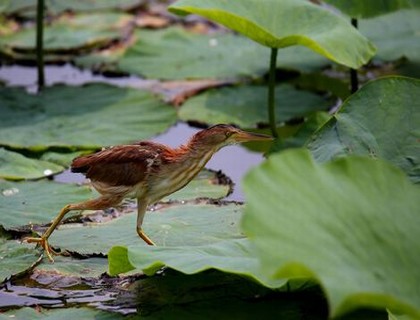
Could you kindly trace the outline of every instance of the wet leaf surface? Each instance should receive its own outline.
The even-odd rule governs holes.
[[[420,294],[418,289],[420,249],[419,232],[420,189],[409,181],[401,170],[385,162],[364,157],[347,157],[323,164],[316,164],[307,150],[298,149],[271,156],[269,160],[249,173],[244,182],[247,204],[242,226],[256,246],[262,260],[262,267],[266,275],[276,278],[305,277],[318,279],[328,299],[332,316],[337,316],[361,307],[380,308],[406,313],[418,318],[420,314],[419,306]]]
[[[98,278],[108,270],[108,260],[104,257],[93,257],[86,259],[81,259],[70,257],[56,256],[53,263],[51,263],[47,260],[43,260],[35,269],[35,275],[32,275],[32,278],[35,278],[37,282],[41,283],[40,279],[44,277],[46,284],[50,285],[53,281],[56,286],[57,276],[66,279],[67,277],[86,278]]]
[[[40,255],[38,250],[35,250],[33,246],[27,245],[15,240],[7,240],[3,237],[0,237],[0,283],[3,283],[4,280],[20,273],[22,273],[31,268],[39,259]]]
[[[176,120],[176,114],[173,108],[163,103],[149,92],[130,88],[117,87],[105,84],[90,84],[83,86],[57,86],[45,88],[41,95],[36,96],[28,94],[17,88],[0,88],[0,111],[3,116],[0,119],[0,144],[16,147],[42,150],[54,146],[72,148],[96,149],[105,146],[119,144],[147,139],[169,128]]]
[[[92,197],[93,193],[88,187],[69,184],[58,183],[51,181],[23,182],[12,182],[0,181],[0,213],[0,224],[6,229],[18,229],[23,226],[27,226],[31,224],[45,224],[50,222],[65,204],[80,202]]]
[[[31,224],[47,224],[57,215],[61,208],[70,203],[76,203],[88,200],[97,196],[97,193],[88,186],[79,186],[71,184],[66,184],[49,181],[23,182],[14,182],[0,181],[0,211],[5,213],[0,216],[0,225],[7,229],[25,229],[27,232]],[[180,201],[193,200],[199,197],[205,197],[215,199],[223,198],[231,192],[232,182],[220,172],[202,170],[186,187],[162,200],[167,201],[176,200]],[[100,211],[101,215],[108,217],[108,220],[114,218],[114,216]],[[78,213],[78,211],[67,214],[66,219]],[[98,220],[107,220],[102,217]]]
[[[237,86],[217,89],[205,92],[195,97],[190,98],[180,109],[179,114],[180,119],[186,121],[193,121],[207,124],[228,123],[232,123],[242,127],[255,128],[259,124],[266,123],[268,117],[266,105],[267,95],[267,88],[264,86]],[[284,84],[276,87],[276,118],[279,124],[291,119],[296,118],[303,117],[315,111],[328,109],[328,102],[318,95],[309,92],[294,89],[291,85]]]
[[[338,112],[315,133],[307,145],[317,160],[321,162],[351,154],[366,155],[376,158],[386,159],[399,167],[416,183],[420,182],[420,132],[418,128],[420,121],[420,81],[416,79],[397,77],[391,77],[375,80],[365,85],[355,94],[345,101]]]
[[[163,204],[157,207],[151,212],[147,212],[144,222],[143,228],[147,235],[159,246],[180,246],[184,245],[195,246],[213,243],[227,239],[233,239],[243,237],[238,227],[242,206],[235,204],[221,205],[209,204],[204,201],[195,203],[181,203]],[[141,247],[147,246],[138,236],[135,229],[137,213],[134,212],[102,224],[88,223],[81,225],[64,225],[53,233],[50,239],[50,244],[54,247],[75,252],[82,254],[107,253],[113,245],[135,245]]]

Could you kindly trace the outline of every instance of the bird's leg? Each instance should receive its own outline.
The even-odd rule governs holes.
[[[48,258],[52,262],[54,262],[52,255],[58,255],[58,253],[53,250],[48,243],[48,239],[59,224],[67,213],[74,210],[101,210],[118,205],[122,201],[123,197],[121,196],[105,196],[105,195],[96,199],[90,200],[75,204],[70,204],[61,209],[60,213],[59,213],[50,226],[41,237],[28,237],[23,240],[29,243],[36,243],[41,246],[44,250]]]
[[[155,245],[153,241],[146,235],[142,229],[143,220],[147,209],[148,201],[145,200],[147,199],[139,198],[137,200],[138,209],[137,224],[137,232],[141,239],[142,239],[149,245]]]

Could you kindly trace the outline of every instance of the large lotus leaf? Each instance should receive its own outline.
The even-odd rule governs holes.
[[[79,259],[67,257],[57,256],[54,259],[54,263],[45,260],[34,269],[38,274],[50,274],[52,278],[57,277],[61,277],[66,276],[83,278],[98,277],[102,274],[106,272],[108,267],[108,262],[106,258],[96,257],[85,259]]]
[[[260,75],[267,71],[266,63],[269,53],[245,38],[230,34],[218,35],[202,35],[189,32],[179,28],[171,28],[162,30],[154,31],[141,30],[136,33],[138,41],[130,48],[126,52],[118,62],[118,69],[125,72],[143,75],[149,78],[174,79],[197,78],[227,78]]]
[[[168,28],[161,30],[139,30],[134,33],[137,40],[128,50],[121,46],[93,53],[74,59],[77,65],[86,68],[90,68],[100,71],[125,72],[150,78],[169,79],[215,78],[256,77],[267,71],[268,65],[269,52],[257,44],[244,37],[231,34],[219,34],[205,35],[197,34],[178,28]],[[328,65],[328,60],[304,47],[289,47],[280,53],[277,65],[282,68],[306,72],[318,70],[323,67]],[[186,59],[190,63],[185,63]]]
[[[47,12],[54,15],[67,11],[80,12],[118,9],[125,10],[130,9],[143,3],[144,3],[144,0],[92,0],[88,1],[84,0],[74,0],[70,1],[64,0],[45,0]],[[0,12],[10,15],[16,15],[24,17],[29,17],[31,18],[36,16],[36,2],[32,0],[0,0]]]
[[[118,32],[94,27],[88,28],[85,26],[80,27],[76,25],[75,27],[62,23],[57,23],[45,28],[44,35],[44,47],[47,52],[77,50],[90,47],[103,45],[112,40],[118,38],[119,34]],[[20,31],[5,37],[1,40],[2,46],[16,50],[35,51],[35,44],[36,32],[35,28],[25,28]]]
[[[1,237],[0,238],[0,284],[7,278],[25,271],[32,267],[39,259],[39,252],[35,250],[33,246],[26,245],[14,240],[7,240]]]
[[[212,171],[204,169],[185,187],[178,191],[164,198],[162,201],[173,201],[175,200],[180,201],[193,200],[199,198],[203,198],[220,199],[225,197],[231,192],[233,188],[232,183],[223,173],[219,172]]]
[[[243,223],[243,228],[255,244],[262,260],[262,266],[268,276],[276,278],[299,277],[313,277],[319,280],[324,289],[330,304],[331,315],[335,316],[362,307],[387,308],[392,311],[403,312],[420,318],[420,274],[417,269],[420,264],[420,189],[411,183],[399,169],[385,162],[365,157],[346,157],[324,164],[316,164],[311,158],[309,151],[302,149],[295,149],[271,156],[265,163],[251,171],[243,181],[247,202]]]
[[[54,163],[42,160],[28,158],[16,152],[9,151],[3,148],[0,148],[0,178],[12,180],[34,179],[52,175],[52,174],[60,172],[64,170],[64,167],[61,166]]]
[[[87,51],[97,47],[102,47],[122,37],[123,28],[129,24],[132,19],[132,15],[117,13],[98,13],[96,14],[83,14],[72,16],[64,16],[45,27],[44,34],[44,49],[45,51],[44,60],[49,61],[70,59],[72,53]],[[0,39],[0,52],[13,59],[36,60],[35,49],[36,29],[34,25],[29,27],[23,28],[14,33],[5,36]]]
[[[332,5],[351,17],[360,19],[361,18],[368,18],[373,17],[402,9],[413,8],[420,8],[420,0],[386,0],[376,1],[354,0],[323,0],[323,1]]]
[[[30,224],[44,224],[49,222],[58,214],[59,210],[67,204],[85,201],[97,196],[97,193],[92,191],[89,187],[66,184],[49,181],[25,182],[12,182],[0,181],[0,224],[7,229],[13,229]],[[231,190],[230,180],[220,173],[206,170],[203,170],[184,188],[173,194],[163,199],[163,201],[174,200],[182,201],[193,200],[200,197],[205,197],[215,199],[219,199],[228,195]]]
[[[69,167],[73,159],[81,155],[89,153],[89,151],[64,152],[60,152],[48,151],[41,155],[40,160],[41,160],[57,164],[58,165],[65,167]]]
[[[162,205],[162,208],[147,213],[144,220],[143,229],[158,246],[182,246],[186,245],[195,246],[218,242],[222,240],[242,237],[238,227],[242,206],[234,204],[226,205],[215,205],[203,203],[188,203],[181,204]],[[50,244],[55,247],[85,254],[100,253],[107,253],[113,245],[135,245],[142,247],[147,246],[138,236],[135,229],[137,213],[131,213],[102,224],[88,223],[83,226],[77,225],[64,225],[52,234]]]
[[[313,4],[305,0],[245,0],[241,1],[211,0],[180,0],[168,8],[171,12],[184,15],[189,14],[197,14],[223,25],[244,35],[265,46],[273,48],[282,48],[295,45],[301,45],[309,48],[333,61],[350,67],[357,68],[369,61],[375,52],[374,46],[351,26],[349,22],[324,8]]]
[[[179,112],[180,119],[187,121],[192,121],[210,124],[223,123],[232,123],[242,127],[256,127],[258,124],[266,122],[268,117],[266,105],[267,93],[267,88],[263,86],[239,86],[235,87],[227,87],[215,90],[211,90],[189,99],[181,108]],[[303,117],[315,111],[328,109],[328,103],[321,96],[305,91],[296,90],[290,85],[284,84],[276,87],[276,96],[279,97],[276,101],[276,118],[279,124],[291,119],[296,118]]]
[[[373,81],[365,85],[355,94],[345,101],[338,113],[333,116],[323,127],[314,134],[307,146],[318,161],[325,161],[349,154],[368,155],[385,159],[393,163],[405,171],[414,182],[420,182],[420,131],[419,127],[420,119],[420,81],[415,79],[396,77],[389,77]]]
[[[0,314],[0,320],[8,320],[12,319],[19,320],[26,320],[30,319],[35,320],[64,320],[83,319],[87,320],[91,319],[100,320],[122,320],[127,318],[120,314],[103,311],[85,307],[81,308],[70,308],[50,309],[32,308],[26,307],[24,308],[11,310]]]
[[[135,33],[138,40],[126,52],[118,62],[117,69],[132,74],[142,75],[149,78],[172,79],[197,78],[214,78],[251,77],[259,76],[267,71],[267,62],[269,58],[269,51],[243,37],[231,34],[224,34],[202,35],[189,32],[179,28],[169,28],[155,31],[140,30]],[[327,61],[304,48],[290,49],[279,55],[278,64],[285,68],[305,71],[317,69],[327,65]]]
[[[67,148],[76,147],[87,149],[94,149],[102,146],[118,144],[149,138],[154,135],[167,129],[176,121],[176,113],[173,108],[165,104],[148,92],[130,88],[118,87],[105,84],[91,84],[77,87],[59,85],[45,88],[39,96],[31,95],[19,88],[0,88],[0,144],[17,147],[41,150],[54,146],[67,147]]]
[[[75,185],[58,183],[51,181],[23,182],[14,182],[0,181],[0,225],[7,229],[16,229],[23,225],[34,224],[44,224],[50,222],[66,204],[84,201],[92,197],[92,193],[88,187],[80,187]]]
[[[370,39],[378,47],[377,58],[387,61],[394,61],[404,57],[415,63],[420,64],[420,43],[419,39],[420,19],[420,10],[401,10],[399,11],[372,19],[360,21],[359,26],[360,31]]]
[[[109,263],[109,273],[113,275],[128,271],[131,269],[138,269],[149,275],[155,274],[163,265],[186,274],[195,274],[210,269],[216,269],[225,272],[241,275],[255,280],[268,287],[274,288],[283,286],[287,281],[283,279],[269,279],[261,272],[260,263],[255,249],[247,238],[234,240],[222,241],[212,244],[193,247],[189,246],[171,247],[132,246],[126,247],[116,246],[111,249],[108,255]]]

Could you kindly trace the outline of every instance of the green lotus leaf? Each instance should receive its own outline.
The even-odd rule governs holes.
[[[337,8],[344,13],[351,17],[360,19],[363,18],[370,18],[402,9],[420,8],[420,0],[388,0],[374,1],[352,0],[322,0]]]
[[[75,203],[87,200],[92,197],[93,192],[87,187],[82,187],[70,184],[65,184],[42,180],[34,182],[16,182],[0,181],[0,224],[6,229],[17,229],[24,225],[49,223],[58,213],[62,207],[69,203]]]
[[[264,46],[272,48],[282,48],[295,45],[301,45],[309,48],[333,61],[353,68],[357,68],[368,62],[375,52],[374,46],[351,26],[349,22],[326,9],[304,0],[284,0],[280,1],[274,0],[244,0],[239,2],[222,0],[180,0],[170,6],[169,10],[174,13],[183,15],[190,14],[196,14],[223,25],[248,37]]]
[[[174,80],[179,79],[224,78],[259,77],[267,71],[267,65],[268,53],[264,48],[244,37],[226,33],[206,35],[192,33],[178,27],[171,27],[160,30],[138,30],[133,34],[137,40],[128,48],[123,46],[93,52],[75,59],[76,65],[85,68],[90,68],[98,71],[125,72],[151,78]],[[281,68],[305,72],[316,71],[329,64],[328,60],[304,47],[289,47],[282,51],[277,64]],[[184,63],[187,59],[188,63]]]
[[[106,272],[108,267],[108,262],[106,258],[96,257],[85,259],[80,259],[58,256],[54,257],[54,263],[49,262],[48,260],[44,261],[34,269],[38,274],[42,273],[47,274],[49,273],[53,275],[52,277],[61,277],[66,276],[82,278],[98,278],[102,274]]]
[[[271,156],[265,163],[251,171],[244,180],[244,189],[247,201],[242,227],[255,245],[260,255],[264,272],[275,278],[305,277],[317,279],[324,289],[330,305],[330,316],[337,316],[359,308],[387,309],[420,318],[420,292],[417,285],[420,280],[418,269],[420,262],[420,189],[409,181],[402,171],[386,162],[364,157],[347,157],[323,164],[316,164],[306,149],[295,149]]]
[[[108,254],[109,264],[109,271],[111,275],[129,271],[131,268],[140,270],[149,275],[155,274],[163,265],[186,274],[194,274],[202,272],[209,269],[216,269],[225,272],[241,275],[259,282],[267,287],[274,288],[283,286],[288,280],[282,279],[278,279],[272,280],[261,273],[260,263],[254,248],[247,238],[223,241],[212,244],[202,246],[158,247],[133,246],[125,247],[118,246],[111,248]]]
[[[56,15],[65,11],[80,12],[101,11],[117,9],[124,10],[128,10],[139,5],[144,3],[144,0],[105,0],[97,1],[75,0],[71,1],[61,0],[45,0],[46,9],[49,15]],[[32,0],[0,0],[0,12],[9,15],[15,15],[26,18],[36,18],[36,3]]]
[[[232,183],[228,177],[224,176],[222,172],[217,172],[205,169],[203,169],[187,186],[168,196],[161,201],[181,201],[194,200],[198,198],[202,198],[219,199],[223,198],[227,196],[231,193],[233,188]]]
[[[144,222],[143,228],[147,235],[159,246],[197,246],[221,241],[227,239],[242,238],[238,227],[242,206],[234,204],[226,205],[215,205],[204,203],[188,203],[164,204],[147,213]],[[147,246],[138,236],[135,229],[137,214],[133,212],[105,223],[87,223],[83,226],[70,224],[64,225],[54,232],[50,239],[50,244],[55,247],[83,254],[107,253],[112,246],[119,245],[125,246],[134,245],[141,248]]]
[[[97,193],[92,191],[89,187],[66,184],[49,181],[25,182],[12,182],[0,181],[0,225],[7,229],[14,229],[31,224],[44,224],[48,223],[57,215],[61,208],[70,203],[76,203],[88,200],[97,196]],[[167,201],[182,201],[193,200],[200,197],[205,197],[215,199],[219,199],[228,195],[232,189],[228,179],[220,173],[207,170],[203,170],[184,188],[162,200]],[[70,212],[67,217],[73,216]]]
[[[388,160],[402,169],[415,182],[420,182],[420,131],[419,127],[420,119],[420,80],[400,77],[388,77],[369,82],[355,94],[345,101],[338,112],[320,129],[313,135],[307,145],[318,161],[325,161],[350,154],[367,155]]]
[[[0,178],[12,180],[35,179],[40,178],[54,174],[63,171],[64,167],[61,166],[54,163],[42,160],[28,158],[16,152],[9,151],[3,148],[0,148]]]
[[[180,119],[186,121],[191,121],[209,124],[226,123],[232,123],[242,127],[255,128],[259,124],[266,123],[268,117],[266,105],[267,93],[267,88],[263,86],[239,86],[235,87],[227,87],[214,90],[210,90],[187,100],[181,108],[179,114]],[[305,91],[294,89],[291,85],[285,84],[276,87],[276,95],[282,98],[276,99],[276,118],[279,124],[294,118],[304,117],[315,111],[328,109],[328,103],[321,96]]]
[[[170,28],[162,30],[154,31],[140,30],[135,33],[138,40],[125,53],[118,61],[117,69],[128,73],[141,75],[151,78],[169,79],[255,77],[260,76],[267,71],[268,52],[263,48],[243,37],[230,34],[201,35],[192,33],[179,28]],[[295,69],[304,71],[317,69],[328,64],[325,60],[319,58],[304,48],[299,50],[295,49],[285,51],[279,60],[279,64],[289,69]]]
[[[420,27],[420,10],[402,10],[385,15],[372,19],[359,21],[359,30],[376,45],[378,49],[376,58],[386,61],[394,61],[403,58],[405,58],[414,63],[420,64],[420,44],[418,31]]]
[[[0,88],[0,141],[0,145],[39,150],[44,150],[53,146],[69,148],[97,149],[103,146],[120,144],[149,138],[169,128],[176,120],[176,113],[173,108],[163,103],[149,92],[129,88],[119,87],[103,84],[91,84],[83,86],[57,86],[45,88],[40,96],[31,95],[18,88]]]
[[[133,20],[133,16],[126,14],[109,12],[109,13],[80,14],[72,16],[67,15],[53,21],[50,25],[46,25],[44,29],[44,61],[69,61],[75,53],[88,52],[95,48],[103,47],[123,37],[123,31],[129,24]],[[0,38],[0,53],[15,60],[36,61],[35,49],[36,29],[36,25],[30,25],[19,29],[15,32],[8,34]]]
[[[26,245],[15,240],[7,240],[4,238],[0,237],[0,283],[14,275],[24,272],[29,269],[38,261],[40,256],[38,250],[35,250],[33,246]]]

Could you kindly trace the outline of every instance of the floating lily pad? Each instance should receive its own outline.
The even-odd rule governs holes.
[[[40,256],[38,250],[35,250],[33,246],[26,245],[15,240],[8,240],[0,237],[0,282],[1,284],[4,280],[29,269],[39,260]]]
[[[46,60],[52,60],[59,59],[59,55],[63,55],[62,61],[69,58],[63,54],[69,54],[89,50],[96,47],[101,47],[118,39],[122,38],[122,30],[134,19],[131,15],[119,13],[97,13],[87,15],[65,16],[45,27],[44,34],[44,47]],[[30,27],[22,28],[16,32],[2,37],[0,41],[0,51],[5,55],[15,59],[36,60],[35,49],[36,29],[34,25]]]
[[[242,127],[255,127],[261,123],[266,123],[268,118],[266,105],[267,103],[267,88],[263,86],[240,86],[236,87],[228,87],[215,90],[211,90],[190,99],[182,106],[179,112],[179,116],[181,120],[199,122],[208,124],[225,123],[232,123]],[[328,102],[321,97],[315,94],[305,91],[296,90],[290,85],[284,84],[276,87],[276,94],[278,98],[276,101],[276,118],[279,124],[291,119],[296,118],[303,117],[315,111],[328,109]]]
[[[29,308],[25,307],[20,309],[11,310],[0,314],[0,320],[8,320],[12,319],[19,320],[25,320],[30,319],[37,320],[37,319],[44,320],[58,320],[76,319],[80,319],[111,320],[122,320],[127,318],[122,315],[117,313],[112,313],[108,312],[85,307],[79,308],[46,309],[35,308]]]
[[[176,200],[181,201],[193,200],[199,198],[203,198],[220,199],[225,197],[231,193],[233,186],[232,181],[222,173],[204,169],[184,188],[164,198],[162,201],[172,201]]]
[[[147,213],[144,222],[143,228],[147,235],[159,246],[181,246],[186,245],[195,246],[218,242],[227,239],[242,238],[238,225],[241,214],[242,206],[234,204],[224,205],[216,205],[204,203],[194,203],[163,205],[160,209]],[[101,253],[107,253],[113,245],[137,245],[141,247],[147,246],[138,236],[135,229],[137,213],[131,213],[105,223],[98,224],[90,223],[83,225],[64,225],[52,234],[50,243],[52,246],[84,254]]]
[[[291,277],[305,277],[318,279],[324,289],[330,305],[331,316],[337,316],[358,308],[368,307],[388,309],[399,313],[403,312],[419,318],[420,292],[417,285],[420,281],[418,269],[420,262],[420,189],[411,183],[399,169],[383,161],[360,157],[346,157],[324,164],[315,164],[307,150],[298,149],[271,156],[265,163],[250,172],[244,180],[244,189],[247,201],[242,227],[255,244],[262,260],[262,267],[266,275],[279,279]]]
[[[270,279],[261,273],[260,263],[253,245],[246,239],[241,239],[222,241],[212,244],[202,246],[158,247],[134,246],[124,247],[120,246],[112,247],[109,253],[109,271],[111,275],[117,274],[135,269],[141,270],[148,275],[153,275],[164,266],[168,267],[186,274],[196,274],[211,269],[216,269],[225,272],[241,275],[259,282],[267,287],[273,288],[277,288],[286,284],[287,280],[283,279]]]
[[[215,34],[209,35],[195,34],[180,28],[171,27],[161,30],[137,30],[134,34],[136,41],[128,49],[124,46],[119,46],[76,58],[75,63],[82,67],[101,71],[124,72],[152,78],[167,79],[193,79],[210,78],[229,79],[241,77],[258,77],[267,72],[267,61],[269,54],[264,48],[243,37],[231,34]],[[306,72],[318,70],[328,65],[328,60],[301,46],[300,48],[288,48],[279,56],[278,66],[287,69]]]
[[[297,45],[305,46],[335,62],[351,67],[357,68],[368,62],[375,52],[374,46],[358,32],[344,19],[326,9],[304,0],[267,0],[263,2],[259,0],[243,0],[239,2],[220,0],[180,0],[170,6],[168,10],[179,15],[196,14],[221,24],[248,37],[264,46],[272,48],[282,48]]]
[[[3,148],[0,148],[0,178],[12,180],[35,179],[45,177],[63,171],[65,168],[54,163],[42,160],[28,158],[16,152],[9,151]]]
[[[362,87],[359,91],[344,102],[340,110],[314,134],[307,146],[318,161],[325,161],[350,154],[368,155],[385,159],[392,162],[406,172],[414,182],[420,182],[420,132],[419,128],[420,118],[420,80],[400,77],[389,77],[373,81]]]
[[[66,204],[84,201],[92,197],[92,193],[88,187],[82,187],[74,185],[57,183],[52,181],[22,182],[12,182],[0,181],[0,225],[7,229],[18,229],[19,227],[31,224],[44,224],[50,222]]]
[[[402,10],[385,15],[372,19],[359,21],[359,30],[377,46],[378,50],[376,57],[385,61],[394,61],[404,57],[413,62],[420,64],[420,43],[419,39],[420,19],[420,10]]]
[[[31,224],[44,224],[48,223],[57,215],[61,208],[70,203],[75,203],[88,200],[97,196],[89,187],[69,184],[64,184],[51,181],[23,182],[12,182],[0,181],[0,212],[4,212],[0,217],[0,225],[7,229],[14,229]],[[227,196],[231,189],[230,180],[221,174],[213,171],[204,170],[184,188],[162,200],[193,200],[199,197],[204,197],[218,199]],[[67,217],[73,216],[70,212]]]
[[[73,148],[95,149],[105,146],[125,143],[149,138],[169,128],[176,120],[176,113],[173,108],[163,103],[149,92],[128,88],[119,87],[103,84],[90,84],[82,87],[62,86],[46,87],[40,96],[31,95],[18,88],[0,88],[0,112],[2,116],[0,120],[0,145],[41,150],[54,146]]]
[[[69,167],[73,159],[83,154],[85,154],[89,152],[90,151],[81,151],[71,152],[61,153],[52,151],[48,151],[44,153],[43,153],[41,157],[40,158],[41,160],[50,162],[65,167]]]
[[[49,261],[44,261],[34,269],[39,273],[50,273],[59,276],[69,276],[83,278],[96,278],[107,271],[108,267],[108,261],[106,258],[94,257],[86,259],[79,259],[67,257],[57,256],[54,259],[54,263],[50,263]]]
[[[127,10],[142,4],[146,1],[142,0],[88,0],[90,1],[82,0],[74,0],[70,1],[64,0],[45,0],[46,9],[48,14],[56,15],[65,11],[82,12],[117,9],[122,10]],[[15,15],[27,18],[34,18],[36,15],[36,3],[32,0],[0,0],[0,13],[4,13],[8,15]]]

